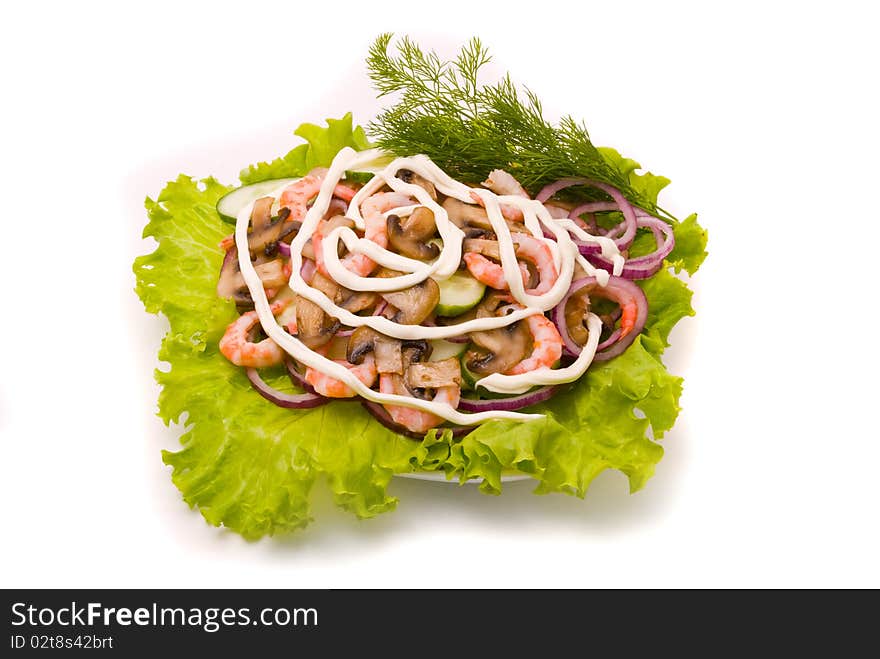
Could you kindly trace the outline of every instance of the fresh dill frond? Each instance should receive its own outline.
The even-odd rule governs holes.
[[[471,183],[482,181],[493,168],[507,169],[532,195],[548,183],[564,177],[581,176],[614,185],[633,201],[651,209],[653,205],[639,198],[630,187],[627,177],[608,162],[593,144],[583,123],[565,115],[557,126],[545,120],[540,100],[529,88],[520,93],[508,74],[495,84],[481,85],[478,80],[480,69],[491,60],[488,51],[476,37],[463,47],[455,59],[444,62],[433,52],[426,52],[406,36],[398,42],[396,57],[388,53],[393,34],[387,33],[379,36],[370,48],[367,60],[369,75],[379,95],[399,94],[397,102],[386,109],[367,127],[381,148],[398,155],[426,154],[452,176]],[[602,194],[581,191],[583,197]]]

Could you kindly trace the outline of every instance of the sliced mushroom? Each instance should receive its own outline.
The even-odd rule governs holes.
[[[315,260],[315,254],[313,245],[311,239],[307,240],[302,247],[301,253],[303,257],[308,259]]]
[[[396,308],[397,312],[390,319],[401,324],[419,324],[431,314],[439,301],[439,286],[433,279],[428,278],[420,283],[404,290],[391,292],[381,293],[382,297],[392,306]],[[376,277],[385,278],[400,276],[401,272],[381,267],[375,274]]]
[[[380,335],[380,337],[374,344],[374,351],[376,359],[377,370],[380,374],[385,373],[391,373],[402,374],[403,368],[402,343],[398,340]]]
[[[426,261],[436,258],[439,254],[438,245],[425,243],[423,238],[409,232],[402,224],[399,216],[392,214],[387,217],[387,231],[389,243],[398,253],[411,258]],[[433,220],[433,213],[431,219]]]
[[[252,210],[250,221],[251,225],[251,229],[254,233],[258,233],[271,223],[271,210],[274,203],[274,198],[270,196],[266,196],[255,200]]]
[[[430,343],[425,340],[405,340],[402,342],[403,358],[404,363],[409,364],[426,361],[430,358],[433,349]]]
[[[439,301],[440,291],[437,282],[429,277],[415,286],[399,291],[383,293],[382,297],[390,304],[398,309],[392,320],[400,324],[417,325],[426,319],[433,311]]]
[[[480,238],[490,240],[496,240],[496,236],[494,232],[490,230],[477,227],[469,227],[467,226],[462,229],[466,239]]]
[[[327,316],[320,307],[304,297],[299,297],[296,304],[297,336],[307,347],[314,348],[324,345],[330,341],[339,326],[339,322]]]
[[[341,301],[344,295],[342,288],[332,280],[324,276],[320,272],[316,272],[312,280],[310,286],[325,294],[329,300],[336,304]]]
[[[274,260],[254,265],[256,273],[266,288],[273,288],[287,284],[288,279],[283,272],[283,265],[281,259],[274,259]]]
[[[403,373],[402,360],[401,341],[386,336],[366,326],[361,326],[349,338],[346,355],[346,359],[353,364],[361,364],[368,353],[373,352],[375,356],[378,373],[394,373],[399,374]]]
[[[510,325],[492,330],[471,333],[470,338],[477,347],[469,350],[465,356],[468,369],[474,373],[482,375],[506,371],[526,357],[531,344],[531,336],[525,323],[518,321]],[[507,301],[506,296],[491,294],[477,307],[474,318],[497,316],[499,306]]]
[[[436,222],[433,211],[424,206],[418,206],[403,222],[403,230],[411,237],[420,240],[425,240],[430,238],[436,233]]]
[[[248,246],[252,256],[257,256],[269,245],[279,240],[284,221],[290,213],[289,209],[284,208],[284,218],[280,214],[275,219],[271,215],[271,209],[274,202],[273,197],[268,196],[255,200],[250,220],[250,227],[248,235]]]
[[[324,276],[320,272],[316,272],[312,280],[310,285],[314,288],[322,292],[335,304],[343,308],[352,313],[356,313],[365,309],[374,307],[378,296],[374,293],[368,292],[356,292],[340,286],[332,280]]]
[[[467,226],[477,227],[489,230],[492,230],[492,226],[485,209],[478,205],[466,203],[452,197],[449,197],[443,201],[442,206],[447,213],[450,220],[460,228]]]
[[[499,244],[497,240],[489,240],[477,238],[472,238],[463,240],[463,251],[477,253],[500,262],[501,258]]]
[[[396,172],[396,177],[407,183],[414,184],[419,186],[426,190],[433,200],[436,201],[437,197],[436,189],[432,183],[418,174],[408,169],[401,169]]]
[[[436,388],[455,385],[460,385],[461,381],[460,363],[455,356],[442,361],[410,364],[405,371],[405,385],[410,389]]]
[[[347,346],[346,359],[353,364],[362,364],[365,356],[374,350],[374,343],[380,334],[368,326],[361,326],[355,330],[349,338]]]
[[[374,293],[366,292],[356,292],[344,289],[348,295],[337,305],[355,314],[361,311],[375,307],[378,296]]]
[[[571,337],[577,344],[582,345],[586,344],[589,332],[585,324],[590,308],[590,302],[587,287],[585,287],[570,297],[566,304],[564,316],[567,328]]]
[[[233,298],[238,291],[244,286],[244,282],[239,270],[237,248],[233,246],[226,253],[222,264],[217,286],[217,295],[222,298]]]

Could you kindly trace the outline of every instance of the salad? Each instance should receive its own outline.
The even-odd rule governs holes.
[[[395,507],[387,487],[393,474],[436,470],[460,481],[480,478],[482,491],[499,494],[504,473],[525,473],[537,479],[539,492],[559,491],[584,496],[591,480],[606,467],[623,471],[636,491],[648,480],[663,452],[657,442],[675,421],[682,384],[659,361],[671,328],[681,317],[693,314],[688,287],[674,272],[695,272],[705,257],[706,236],[693,215],[680,222],[657,205],[657,193],[668,183],[612,150],[593,147],[583,126],[566,117],[558,127],[544,121],[539,101],[529,92],[524,99],[508,77],[494,85],[478,85],[477,73],[489,56],[475,39],[450,63],[404,39],[396,56],[389,53],[391,35],[382,35],[371,48],[367,66],[380,95],[399,93],[400,99],[368,126],[373,143],[348,115],[321,128],[307,123],[296,131],[308,142],[275,161],[244,169],[239,187],[181,176],[147,204],[150,220],[144,234],[157,238],[157,250],[135,261],[139,293],[148,311],[165,313],[171,326],[159,353],[171,370],[158,372],[160,415],[168,422],[186,420],[182,451],[163,455],[184,498],[214,524],[226,526],[250,538],[292,530],[308,523],[309,492],[322,475],[343,507],[364,518]]]

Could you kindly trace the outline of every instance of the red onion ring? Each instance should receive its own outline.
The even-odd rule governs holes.
[[[315,261],[307,258],[303,258],[300,274],[301,278],[307,283],[310,283],[312,280],[316,271],[316,266]]]
[[[297,370],[295,362],[290,357],[286,357],[284,361],[290,378],[293,383],[306,391],[306,392],[318,395],[314,389],[305,379],[304,375]]]
[[[263,397],[279,407],[294,409],[306,409],[315,407],[328,403],[329,399],[312,392],[300,394],[289,394],[281,392],[268,385],[261,377],[256,368],[246,368],[246,374],[253,388]]]
[[[565,307],[571,296],[586,286],[596,286],[589,293],[617,302],[622,307],[621,301],[626,297],[634,298],[638,307],[635,321],[631,330],[624,337],[620,338],[620,330],[614,342],[610,343],[614,333],[599,346],[594,357],[594,361],[606,361],[622,353],[642,331],[647,320],[648,308],[647,300],[642,289],[631,281],[620,277],[611,276],[607,285],[603,287],[598,285],[595,277],[586,277],[572,283],[567,294],[553,310],[553,320],[561,336],[566,352],[575,357],[580,355],[582,348],[571,338],[565,319]]]
[[[382,405],[371,401],[363,400],[360,402],[364,408],[385,427],[393,432],[418,440],[422,440],[426,433],[417,433],[409,430],[393,421],[389,414]],[[474,430],[474,427],[455,426],[450,427],[437,427],[436,430],[440,432],[445,429],[451,429],[454,438],[460,438]]]
[[[559,389],[555,386],[546,386],[534,391],[510,397],[494,399],[483,399],[479,400],[466,398],[461,398],[457,409],[469,412],[498,411],[515,411],[519,409],[549,400]]]
[[[611,197],[619,210],[624,216],[625,231],[620,238],[616,238],[615,242],[619,249],[627,249],[635,237],[637,226],[635,209],[619,190],[602,182],[584,178],[565,178],[545,186],[535,198],[543,203],[560,190],[576,185],[582,185],[599,189]],[[569,214],[570,218],[576,217],[581,213],[576,213],[581,207],[575,209]],[[584,206],[593,207],[593,203]]]
[[[662,244],[658,241],[657,249],[649,255],[629,259],[625,263],[620,277],[632,280],[646,279],[659,271],[663,264],[664,259],[670,254],[675,244],[674,235],[672,227],[658,218],[646,215],[638,217],[637,221],[640,228],[649,228],[657,239],[661,234],[664,238]],[[613,264],[600,254],[583,250],[579,245],[579,250],[594,266],[602,268],[609,272],[613,272]]]
[[[280,255],[285,258],[291,258],[290,245],[282,241],[277,243],[277,248]]]

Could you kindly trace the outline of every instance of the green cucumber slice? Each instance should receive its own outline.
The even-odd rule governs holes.
[[[429,361],[442,361],[452,357],[459,357],[467,349],[467,343],[455,343],[441,339],[428,341],[432,348],[431,356]]]
[[[462,314],[475,306],[482,300],[486,286],[475,279],[470,274],[463,272],[456,272],[449,278],[439,282],[440,293],[439,300],[435,313],[440,316],[452,317]]]
[[[295,178],[284,178],[282,179],[271,179],[240,187],[226,194],[218,200],[216,208],[223,221],[234,225],[237,220],[237,215],[247,204],[299,179]]]

